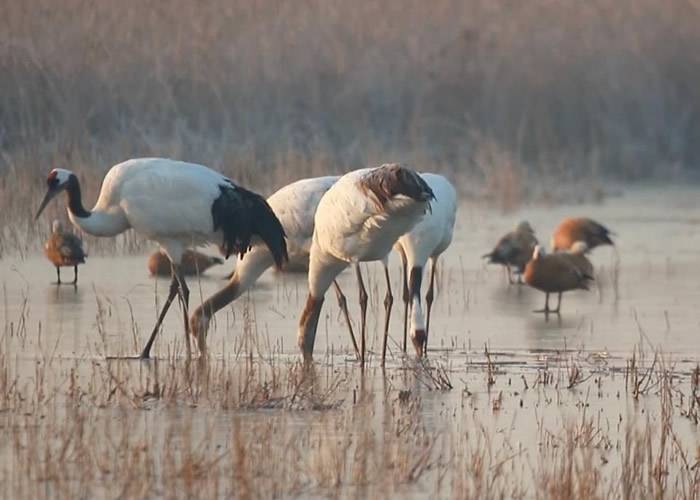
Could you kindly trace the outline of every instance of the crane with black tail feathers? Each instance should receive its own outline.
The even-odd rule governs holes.
[[[147,359],[162,322],[174,298],[178,296],[183,308],[187,352],[190,356],[188,311],[189,290],[180,267],[185,249],[211,243],[218,244],[225,256],[235,253],[242,255],[249,249],[254,238],[259,238],[268,246],[277,266],[281,267],[288,258],[284,231],[279,221],[263,198],[257,194],[242,188],[221,174],[201,165],[160,158],[131,159],[112,167],[104,178],[98,199],[91,211],[83,207],[79,180],[75,174],[66,169],[52,169],[47,178],[47,192],[37,212],[37,219],[49,202],[59,193],[65,191],[68,199],[68,215],[74,225],[89,234],[96,236],[114,236],[131,228],[144,237],[158,243],[171,262],[173,271],[169,294],[140,358]],[[201,351],[205,344],[198,338]]]
[[[339,177],[335,176],[325,176],[298,180],[283,187],[268,197],[267,201],[281,222],[286,234],[289,258],[283,269],[288,272],[299,271],[307,272],[309,267],[309,255],[314,229],[314,217],[321,198],[335,183]],[[206,337],[211,320],[217,312],[238,298],[255,283],[260,276],[275,262],[267,246],[262,243],[255,243],[250,251],[238,261],[234,271],[227,277],[229,281],[223,288],[208,298],[193,311],[190,320],[190,329],[194,336],[203,341]],[[360,354],[354,334],[347,307],[347,301],[338,283],[333,282],[340,309],[344,315],[354,348],[359,359]]]

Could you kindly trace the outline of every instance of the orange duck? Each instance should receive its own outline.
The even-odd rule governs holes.
[[[211,256],[191,250],[187,249],[183,254],[180,271],[184,275],[194,275],[201,274],[214,265],[218,265],[223,263],[223,259]],[[171,263],[167,256],[158,250],[149,256],[147,264],[148,269],[151,275],[158,276],[171,277],[172,273]]]
[[[521,275],[527,263],[531,258],[534,249],[538,242],[533,229],[527,221],[521,221],[514,230],[508,233],[499,240],[493,251],[484,255],[481,258],[488,258],[490,263],[495,263],[504,265],[507,270],[509,283],[513,284],[511,268],[515,268],[516,273],[518,273],[518,283],[522,283]]]
[[[570,249],[575,242],[580,241],[584,242],[589,250],[601,245],[615,245],[609,236],[613,233],[607,228],[601,224],[589,218],[577,217],[579,218],[564,218],[554,230],[551,240],[551,246],[554,251],[566,250]]]
[[[566,259],[573,265],[586,275],[593,277],[594,275],[594,270],[592,262],[584,255],[589,251],[587,244],[582,241],[577,241],[572,245],[570,249],[564,252],[557,253],[562,256],[562,258]]]
[[[78,265],[84,263],[87,256],[84,251],[82,245],[82,241],[76,236],[70,232],[64,232],[62,223],[58,220],[54,220],[52,226],[52,233],[44,246],[44,252],[47,258],[53,263],[56,268],[57,276],[57,284],[61,284],[60,267],[68,267],[72,266],[74,269],[74,276],[73,285],[77,284],[78,276]]]
[[[562,253],[545,254],[543,248],[537,245],[533,253],[532,258],[525,267],[524,276],[525,282],[532,287],[546,293],[545,308],[534,312],[555,313],[560,313],[562,292],[579,289],[588,290],[588,282],[593,279],[592,275],[587,273],[572,261],[574,254]],[[549,309],[549,293],[558,293],[558,301],[556,309]]]

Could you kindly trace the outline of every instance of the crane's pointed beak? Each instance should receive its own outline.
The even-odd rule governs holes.
[[[49,189],[46,194],[42,201],[36,214],[34,220],[38,219],[40,215],[51,200],[54,198],[58,191],[56,190]]]

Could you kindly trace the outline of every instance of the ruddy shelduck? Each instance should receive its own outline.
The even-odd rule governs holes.
[[[593,279],[592,275],[586,273],[573,263],[571,258],[573,254],[558,253],[546,254],[541,246],[537,245],[533,252],[532,259],[527,263],[523,275],[526,283],[532,287],[546,293],[545,308],[534,312],[555,313],[560,313],[561,299],[563,292],[579,289],[587,290],[589,281]],[[558,300],[556,309],[549,309],[549,293],[558,293]]]
[[[74,279],[71,284],[77,284],[78,276],[78,265],[84,263],[87,256],[83,250],[82,241],[75,235],[70,232],[65,232],[62,223],[58,220],[54,220],[52,226],[52,233],[45,244],[44,249],[45,254],[50,261],[54,264],[57,274],[57,284],[61,284],[60,267],[74,267]]]
[[[203,273],[212,266],[223,264],[223,259],[219,257],[211,256],[189,249],[183,251],[182,260],[180,266],[180,271],[183,275],[188,276],[197,275]],[[147,262],[147,267],[150,274],[155,276],[172,277],[172,264],[169,258],[159,250],[150,255]]]
[[[585,242],[588,252],[597,246],[606,245],[615,245],[609,235],[614,234],[607,228],[601,224],[589,218],[578,217],[576,218],[564,218],[555,229],[552,235],[551,242],[551,246],[554,251],[568,250],[578,241]]]
[[[514,230],[508,233],[500,239],[492,251],[482,256],[482,258],[488,258],[490,263],[500,264],[506,267],[508,274],[509,283],[513,284],[512,273],[513,268],[518,275],[518,283],[522,283],[521,276],[527,263],[533,255],[534,249],[538,242],[533,229],[528,221],[521,221]]]

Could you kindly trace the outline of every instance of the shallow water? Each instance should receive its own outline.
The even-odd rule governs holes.
[[[700,280],[696,279],[700,244],[700,191],[678,188],[672,191],[641,190],[613,198],[598,206],[588,205],[526,208],[514,214],[503,215],[463,205],[460,210],[453,244],[440,260],[438,284],[430,342],[430,348],[480,349],[487,343],[492,349],[527,353],[538,350],[572,348],[628,354],[640,340],[640,327],[653,345],[661,345],[666,353],[694,356],[700,346],[697,333],[700,320],[695,311],[700,299]],[[39,322],[42,326],[42,342],[55,346],[58,355],[83,357],[96,339],[97,298],[104,301],[109,313],[105,354],[129,353],[133,346],[132,323],[144,337],[156,318],[156,300],[160,304],[167,293],[168,280],[150,278],[145,269],[145,256],[115,257],[92,256],[80,269],[79,287],[52,285],[56,274],[42,256],[36,255],[20,262],[10,258],[0,261],[5,321],[18,322],[25,299],[32,312],[26,327],[31,333],[28,343],[34,342]],[[480,258],[502,234],[523,218],[530,221],[543,243],[558,220],[568,214],[584,214],[600,220],[616,232],[617,248],[601,247],[592,252],[597,281],[590,292],[580,291],[565,294],[561,317],[546,317],[530,312],[543,305],[544,295],[527,287],[507,286],[502,267],[485,265]],[[296,323],[306,294],[306,280],[303,274],[277,275],[270,270],[248,296],[217,316],[217,326],[208,335],[214,354],[224,352],[225,346],[241,335],[240,324],[244,308],[250,307],[255,317],[256,329],[286,353],[295,353]],[[324,307],[330,321],[321,322],[315,353],[349,348],[348,336],[339,317],[334,295],[330,290]],[[384,284],[378,263],[365,266],[370,286],[370,346],[377,350],[383,315]],[[225,283],[222,278],[234,264],[230,262],[211,270],[200,280],[190,279],[194,306]],[[392,319],[390,348],[395,352],[403,330],[399,259],[393,254],[391,264],[395,300]],[[354,278],[349,270],[340,277],[355,321],[359,313]],[[169,314],[161,343],[182,337],[181,314],[174,310]],[[619,258],[619,281],[616,290],[613,284],[616,254]],[[72,279],[72,269],[63,269],[63,280]]]
[[[322,392],[337,381],[337,388],[329,397],[331,413],[237,407],[229,412],[218,402],[194,398],[191,406],[143,403],[151,410],[132,421],[132,431],[154,446],[167,438],[153,430],[159,420],[170,426],[193,425],[196,432],[213,434],[213,442],[232,443],[233,420],[256,429],[264,421],[304,449],[347,432],[359,436],[366,427],[381,433],[392,432],[406,405],[398,398],[402,390],[417,406],[408,421],[420,420],[425,439],[447,439],[460,445],[440,444],[455,463],[469,444],[462,439],[486,439],[495,451],[492,464],[506,459],[513,474],[524,474],[525,497],[539,491],[531,469],[538,469],[548,439],[571,423],[595,419],[599,435],[605,434],[619,450],[631,423],[659,422],[661,405],[658,397],[630,398],[625,373],[633,353],[639,347],[647,354],[641,365],[650,366],[655,348],[662,352],[664,366],[671,368],[680,387],[687,391],[700,348],[699,325],[700,281],[696,278],[700,261],[700,189],[676,188],[667,190],[636,189],[597,205],[527,207],[507,215],[464,204],[459,211],[454,242],[441,259],[430,336],[430,359],[447,374],[453,390],[430,379],[430,373],[400,353],[402,309],[398,257],[392,255],[391,266],[395,300],[387,371],[379,370],[376,354],[364,376],[354,361],[347,332],[331,291],[327,296],[314,350],[320,378],[313,390]],[[91,256],[81,268],[78,287],[52,285],[56,273],[41,255],[22,260],[0,260],[5,336],[3,352],[13,360],[12,370],[22,385],[36,383],[38,366],[49,366],[48,385],[63,394],[74,372],[89,395],[94,380],[108,364],[130,383],[149,388],[157,376],[157,363],[105,362],[105,356],[138,355],[167,291],[168,281],[147,276],[145,256]],[[543,305],[544,295],[525,286],[509,286],[501,267],[487,266],[479,257],[522,218],[530,221],[542,243],[562,216],[581,214],[600,220],[615,232],[616,248],[597,248],[591,256],[596,268],[596,285],[590,290],[564,294],[561,317],[532,313]],[[295,328],[306,294],[305,276],[267,273],[246,297],[219,313],[208,338],[213,362],[236,372],[236,364],[252,359],[289,369],[298,359]],[[455,494],[455,477],[451,473],[452,489],[439,489],[439,459],[418,481],[381,479],[374,491],[392,495]],[[368,346],[374,354],[380,351],[385,286],[379,264],[365,266],[370,297]],[[183,355],[182,313],[174,306],[153,354],[161,358]],[[193,306],[222,286],[232,262],[189,281]],[[692,451],[698,442],[697,425],[681,417],[682,399],[673,418],[680,441]],[[280,491],[304,495],[328,494],[309,465],[307,487]],[[359,314],[353,275],[347,271],[340,277],[354,318]],[[90,417],[97,428],[113,418],[134,419],[105,403],[106,411]],[[565,390],[573,364],[580,369],[584,380]],[[355,483],[343,485],[345,496],[362,495]],[[4,448],[5,463],[18,464],[17,455]],[[312,429],[304,439],[293,437],[306,428]],[[63,280],[72,279],[72,270],[64,269]]]

